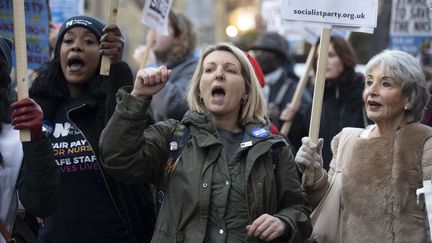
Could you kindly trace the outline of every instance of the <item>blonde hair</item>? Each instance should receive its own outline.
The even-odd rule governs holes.
[[[252,65],[242,50],[228,43],[219,43],[204,50],[201,56],[198,64],[188,88],[186,95],[186,98],[190,109],[199,113],[206,113],[208,112],[204,104],[200,98],[200,93],[199,86],[203,71],[203,61],[209,54],[215,51],[227,51],[233,54],[239,61],[241,65],[241,70],[245,85],[246,92],[248,95],[248,99],[242,106],[239,116],[238,124],[243,126],[248,123],[254,120],[258,120],[260,122],[265,122],[265,117],[267,113],[265,101],[262,89],[256,76]]]

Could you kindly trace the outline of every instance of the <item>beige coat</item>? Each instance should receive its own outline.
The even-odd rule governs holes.
[[[424,201],[420,205],[416,205],[416,189],[422,187],[422,181],[432,179],[432,128],[419,124],[410,124],[401,129],[394,135],[375,138],[360,138],[359,136],[363,129],[345,129],[332,140],[333,157],[328,174],[324,171],[323,176],[317,179],[312,187],[305,188],[312,205],[317,205],[323,197],[334,174],[336,164],[342,165],[341,218],[340,237],[342,242],[429,242],[427,234],[429,228],[426,215]]]

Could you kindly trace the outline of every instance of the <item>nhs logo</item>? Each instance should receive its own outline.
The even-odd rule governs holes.
[[[60,123],[56,123],[54,129],[53,134],[52,134],[55,138],[59,138],[60,136],[64,137],[68,135],[69,133],[70,127],[71,129],[71,124],[67,122],[63,123],[65,124]]]

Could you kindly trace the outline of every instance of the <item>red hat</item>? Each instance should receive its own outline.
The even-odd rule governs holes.
[[[262,69],[260,65],[257,60],[248,53],[246,52],[244,52],[246,56],[247,56],[249,60],[252,65],[256,75],[261,86],[262,87],[264,87],[265,83],[266,83]]]
[[[252,65],[258,80],[262,88],[265,84],[266,83],[263,72],[260,65],[257,60],[248,53],[246,52],[244,52],[247,57]],[[274,123],[272,122],[270,126],[270,130],[271,134],[275,134],[276,135],[280,134],[280,132]]]

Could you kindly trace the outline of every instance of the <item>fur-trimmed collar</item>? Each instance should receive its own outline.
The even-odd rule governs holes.
[[[426,238],[425,226],[427,225],[423,206],[416,205],[416,189],[422,186],[423,171],[421,161],[424,144],[427,138],[432,137],[432,129],[419,124],[409,124],[393,135],[367,139],[359,138],[352,141],[351,151],[343,151],[351,154],[347,158],[343,171],[342,205],[343,205],[342,239],[346,242],[425,242]]]

